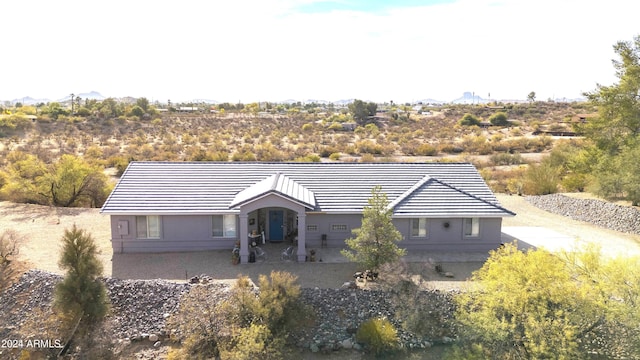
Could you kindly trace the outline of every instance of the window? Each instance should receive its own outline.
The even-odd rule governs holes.
[[[467,237],[478,237],[479,235],[479,218],[465,218],[464,221],[464,235]]]
[[[411,236],[414,237],[427,237],[428,235],[428,219],[424,218],[413,218],[415,219],[411,219]]]
[[[214,215],[213,220],[212,233],[214,237],[224,237],[231,238],[236,237],[236,216],[231,214],[227,215]]]
[[[348,231],[348,226],[345,224],[332,224],[331,227],[331,231],[338,232],[344,232]]]
[[[307,225],[307,231],[310,232],[317,232],[318,230],[318,225],[312,224],[314,225]]]
[[[136,216],[136,222],[137,238],[142,239],[160,239],[160,220],[159,216]]]

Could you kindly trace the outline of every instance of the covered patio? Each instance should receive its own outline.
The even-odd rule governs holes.
[[[299,262],[304,262],[307,256],[306,247],[306,209],[314,210],[316,206],[314,193],[278,172],[236,194],[229,208],[240,211],[239,215],[240,263],[248,263],[250,252],[250,234],[259,234],[264,241],[277,242],[288,240],[293,240],[297,245],[297,258]]]

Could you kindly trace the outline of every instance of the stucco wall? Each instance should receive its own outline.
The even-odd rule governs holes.
[[[450,219],[429,219],[427,227],[427,237],[411,237],[411,223],[410,219],[395,219],[394,223],[398,229],[403,235],[403,240],[400,244],[400,246],[411,249],[415,249],[437,251],[486,251],[497,248],[501,242],[501,218],[480,218],[479,233],[478,237],[466,237],[464,234],[464,219],[460,218],[454,218]]]
[[[207,215],[189,216],[161,216],[160,223],[160,239],[136,239],[136,216],[111,216],[112,245],[114,253],[149,252],[201,251],[205,250],[232,249],[237,238],[213,238],[212,233],[212,217]],[[126,221],[128,225],[128,235],[121,235],[119,228],[120,221]]]
[[[111,216],[112,242],[114,252],[160,252],[214,250],[219,249],[232,249],[237,238],[213,238],[211,216],[161,216],[161,239],[136,239],[136,216]],[[487,251],[501,245],[501,218],[480,218],[480,236],[472,238],[465,237],[463,231],[464,218],[453,218],[451,219],[430,219],[428,223],[428,235],[425,239],[411,237],[410,219],[394,219],[394,223],[403,236],[400,246],[412,249],[439,251]],[[351,230],[361,226],[361,215],[332,215],[307,213],[305,225],[318,227],[316,231],[306,231],[306,248],[320,247],[322,235],[327,234],[327,247],[345,247],[344,240],[352,236]],[[120,235],[118,225],[121,220],[128,221],[128,235]],[[346,231],[332,230],[332,225],[346,225]],[[448,227],[443,226],[446,221]]]

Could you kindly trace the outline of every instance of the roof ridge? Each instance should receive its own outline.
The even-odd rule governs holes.
[[[388,210],[392,210],[401,202],[414,192],[425,184],[430,180],[433,179],[430,175],[425,175],[410,187],[404,192],[386,206]]]
[[[270,188],[272,189],[270,190],[275,190],[277,187],[278,182],[281,175],[281,173],[280,171],[276,171],[275,173],[276,174],[270,175],[274,177],[273,181]]]
[[[507,212],[513,215],[517,215],[515,213],[505,208],[500,205],[496,205],[500,203],[493,203],[482,198],[476,195],[474,195],[464,190],[460,189],[441,180],[434,178],[434,182],[435,181],[453,190],[480,201],[489,205],[493,207]]]

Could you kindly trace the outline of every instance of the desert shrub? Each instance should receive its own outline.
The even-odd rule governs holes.
[[[508,126],[510,125],[508,121],[508,119],[506,113],[502,112],[497,112],[489,117],[489,121],[492,125],[497,126]]]
[[[473,153],[477,153],[483,155],[490,154],[493,150],[491,146],[487,141],[486,137],[482,136],[471,135],[463,136],[462,142],[462,146],[466,152]]]
[[[399,341],[397,331],[391,322],[384,318],[373,318],[362,323],[359,327],[356,334],[356,340],[361,343],[364,343],[372,353],[379,356],[393,351],[398,349]]]
[[[359,162],[364,163],[368,163],[375,162],[376,160],[376,158],[371,154],[365,154],[360,157]]]
[[[293,160],[296,162],[320,162],[321,160],[319,156],[314,154],[310,154],[302,157],[298,157]]]
[[[310,132],[313,131],[313,124],[309,123],[307,123],[302,126],[302,131],[306,132]]]
[[[460,146],[454,144],[448,143],[443,143],[445,144],[440,144],[438,147],[438,151],[443,153],[454,154],[460,153],[464,151],[464,149]]]
[[[283,338],[274,338],[267,326],[253,323],[247,327],[236,329],[231,337],[225,342],[221,344],[220,355],[220,359],[227,360],[234,360],[257,359],[272,360],[282,359],[285,342]]]
[[[491,156],[490,161],[493,166],[510,165],[518,165],[523,163],[524,161],[522,157],[519,153],[512,154],[506,153],[499,153]]]
[[[340,131],[344,129],[343,128],[342,124],[341,124],[337,122],[332,122],[330,126],[327,128],[330,130],[336,131]]]
[[[0,236],[0,266],[6,266],[10,264],[12,258],[18,255],[20,251],[20,247],[24,240],[24,236],[19,233],[15,230],[11,229],[5,229]]]
[[[336,161],[340,160],[341,154],[337,152],[333,152],[335,153],[331,153],[329,157],[330,160]]]
[[[523,190],[525,194],[532,195],[541,195],[557,193],[560,180],[560,172],[558,168],[554,167],[548,162],[543,161],[541,164],[533,164],[529,166],[524,175],[523,184]]]
[[[333,153],[339,152],[336,147],[332,146],[325,146],[320,149],[319,152],[320,157],[328,157]]]
[[[565,192],[583,192],[587,187],[590,183],[588,176],[584,174],[574,173],[570,173],[565,175],[561,181],[561,185]]]
[[[359,153],[362,154],[370,154],[379,155],[383,153],[383,146],[374,142],[370,140],[361,140],[356,143],[356,147]]]
[[[418,146],[415,151],[415,154],[421,156],[433,156],[437,155],[438,150],[432,145],[427,143],[423,143]]]
[[[2,292],[5,288],[9,286],[12,278],[17,275],[17,268],[12,263],[13,258],[19,255],[20,248],[25,238],[25,237],[14,230],[6,228],[0,236],[0,292]]]
[[[469,113],[467,113],[463,115],[463,117],[459,120],[459,124],[463,126],[476,126],[480,125],[480,120],[475,116]]]
[[[81,317],[87,325],[106,316],[109,305],[105,286],[98,278],[102,273],[103,267],[98,257],[99,252],[91,234],[82,229],[78,228],[74,225],[70,230],[66,229],[62,238],[62,249],[59,266],[67,272],[63,280],[55,286],[54,307],[60,310],[65,321]]]
[[[180,301],[180,306],[177,312],[170,317],[167,322],[168,326],[175,330],[173,335],[174,339],[182,342],[182,349],[173,351],[172,355],[179,359],[191,359],[189,358],[202,359],[213,358],[219,355],[220,332],[223,327],[222,323],[224,319],[217,308],[219,299],[211,296],[208,286],[195,286],[187,294],[183,295]]]
[[[271,142],[266,142],[262,144],[257,146],[256,146],[254,151],[256,158],[260,161],[281,161],[285,159],[285,154],[274,146]]]
[[[258,302],[259,306],[256,310],[256,314],[262,324],[266,325],[274,336],[285,336],[290,332],[295,330],[306,323],[312,317],[310,311],[300,300],[300,287],[297,283],[297,276],[287,272],[277,271],[272,271],[269,277],[260,274],[258,285],[260,289],[258,297]]]
[[[288,335],[313,318],[312,313],[300,300],[300,289],[295,276],[289,273],[273,271],[269,277],[261,275],[259,279],[259,292],[253,285],[248,277],[240,275],[226,297],[222,301],[212,296],[206,286],[194,287],[182,300],[178,312],[170,318],[169,325],[176,329],[178,340],[182,340],[183,349],[172,353],[173,357],[190,358],[204,358],[219,357],[223,359],[281,359],[286,352],[284,346]]]

